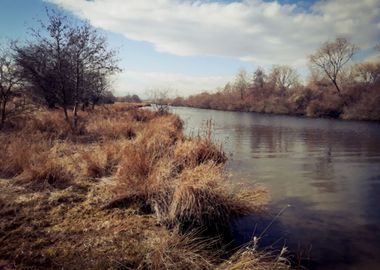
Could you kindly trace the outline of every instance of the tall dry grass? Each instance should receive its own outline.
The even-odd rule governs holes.
[[[0,227],[12,242],[6,241],[1,250],[8,254],[6,260],[11,264],[29,268],[37,267],[41,256],[50,268],[56,260],[63,266],[76,264],[82,267],[96,267],[115,268],[123,266],[145,269],[234,269],[232,265],[243,266],[247,269],[270,269],[256,267],[263,265],[257,256],[247,258],[242,255],[231,257],[229,263],[223,262],[222,255],[226,256],[221,248],[223,235],[228,233],[230,219],[257,211],[260,204],[260,192],[248,189],[242,194],[235,193],[223,169],[226,156],[221,147],[214,144],[210,136],[193,138],[184,137],[182,122],[177,116],[170,114],[160,114],[119,103],[114,105],[100,107],[92,111],[80,112],[78,129],[74,129],[64,121],[60,112],[37,112],[29,118],[21,119],[17,129],[3,130],[0,134],[0,177],[8,179],[11,184],[9,194],[2,194],[0,201],[15,200],[4,207],[4,213],[15,213],[16,217],[8,218],[0,222]],[[37,245],[30,245],[26,242],[31,230],[44,241]],[[14,250],[16,241],[23,243],[30,254],[36,252],[43,255],[29,256],[21,249]],[[39,213],[30,218],[34,225],[20,223],[24,218],[21,213]],[[22,203],[25,211],[16,210],[11,207],[26,198],[39,198]],[[25,193],[21,198],[18,194],[20,184]],[[34,224],[46,224],[40,228]],[[17,261],[17,256],[26,260]],[[4,258],[0,256],[0,267]],[[101,254],[109,254],[104,259]],[[16,234],[13,228],[18,228]]]
[[[116,175],[117,183],[114,189],[115,196],[108,206],[112,207],[119,206],[128,207],[133,205],[144,211],[154,212],[160,222],[169,228],[178,227],[184,232],[195,229],[202,229],[215,234],[227,232],[229,221],[233,218],[251,213],[256,210],[247,196],[239,196],[232,191],[231,183],[229,184],[223,171],[223,164],[226,160],[226,156],[221,148],[212,143],[210,137],[189,139],[182,135],[182,127],[175,117],[170,115],[151,120],[151,127],[139,134],[133,142],[124,148],[124,155]]]
[[[215,255],[211,252],[212,240],[205,239],[200,237],[195,232],[190,232],[182,235],[175,231],[171,232],[166,232],[150,240],[148,251],[145,255],[143,260],[138,269],[154,269],[177,270],[175,269],[201,270],[214,269],[216,261],[218,261]]]
[[[0,177],[5,178],[11,178],[22,174],[22,179],[29,179],[40,178],[49,171],[53,174],[61,175],[68,178],[69,174],[82,177],[100,177],[114,173],[120,160],[121,149],[128,141],[133,139],[135,135],[134,128],[139,126],[138,122],[133,120],[131,115],[123,117],[119,112],[125,113],[129,107],[124,105],[124,111],[122,105],[118,104],[116,109],[111,106],[107,110],[100,108],[92,112],[81,112],[78,126],[74,129],[64,119],[61,112],[55,111],[48,111],[36,112],[30,117],[19,119],[18,129],[8,131],[6,130],[0,133]],[[68,175],[62,171],[69,167],[74,167]],[[54,169],[58,173],[53,173]],[[106,114],[109,113],[113,118]]]

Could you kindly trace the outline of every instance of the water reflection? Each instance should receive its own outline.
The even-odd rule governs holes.
[[[179,108],[173,109],[184,119],[188,132],[197,133],[206,119],[212,118],[215,125],[215,139],[224,142],[225,150],[233,155],[226,167],[232,171],[232,181],[242,181],[248,184],[263,183],[269,190],[273,199],[269,210],[274,214],[287,204],[293,205],[276,222],[268,233],[266,243],[284,241],[294,250],[303,250],[305,255],[311,246],[310,254],[312,258],[310,266],[313,269],[380,269],[380,259],[375,258],[380,251],[380,196],[380,125],[361,122],[350,122],[322,119],[313,119],[245,113]],[[268,223],[268,215],[263,217],[248,217],[237,222],[234,227],[237,241],[251,236],[253,227],[259,230]]]

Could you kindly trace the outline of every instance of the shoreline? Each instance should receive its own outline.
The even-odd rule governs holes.
[[[262,115],[266,115],[285,116],[294,117],[306,119],[320,119],[333,120],[337,120],[347,122],[369,123],[380,124],[380,120],[369,120],[351,119],[347,119],[335,117],[319,117],[309,116],[302,114],[277,113],[273,113],[273,112],[269,113],[265,112],[261,112],[245,110],[230,110],[226,109],[208,108],[195,107],[191,106],[187,106],[179,105],[180,106],[172,105],[168,105],[175,108],[189,108],[194,109],[209,110],[229,112],[251,113],[254,113]]]

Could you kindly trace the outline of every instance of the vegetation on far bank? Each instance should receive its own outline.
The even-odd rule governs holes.
[[[189,138],[184,136],[180,119],[175,115],[144,110],[124,103],[111,105],[100,106],[92,110],[78,113],[78,122],[76,130],[66,122],[62,112],[41,110],[28,115],[16,118],[0,133],[0,183],[2,191],[0,195],[0,233],[0,267],[4,269],[35,269],[50,268],[73,269],[289,269],[283,253],[271,254],[258,251],[256,239],[234,253],[227,248],[230,219],[253,213],[260,214],[266,195],[265,190],[246,188],[244,192],[233,193],[222,166],[227,157],[219,147],[213,143],[210,136]]]
[[[309,117],[326,117],[348,119],[380,121],[380,58],[350,65],[350,61],[359,48],[342,38],[337,38],[336,40],[324,43],[310,58],[311,73],[305,85],[301,83],[297,72],[294,68],[284,65],[274,65],[267,75],[264,69],[259,67],[251,77],[245,70],[240,70],[234,81],[226,84],[223,89],[219,89],[216,93],[205,92],[185,98],[179,97],[168,101],[173,106],[185,106],[209,109],[244,111],[308,116]]]

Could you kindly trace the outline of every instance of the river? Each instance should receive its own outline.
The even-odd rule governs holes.
[[[225,152],[230,156],[227,165],[232,181],[249,185],[261,184],[267,188],[271,196],[267,214],[261,217],[251,216],[235,221],[233,225],[234,236],[237,243],[244,243],[253,235],[262,236],[261,247],[270,246],[278,250],[285,244],[290,251],[289,256],[293,262],[299,262],[309,269],[380,269],[380,125],[375,123],[321,119],[239,112],[231,112],[177,107],[171,109],[184,121],[186,134],[195,135],[204,129],[206,120],[212,119],[214,126],[214,140],[223,143]]]

